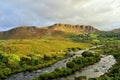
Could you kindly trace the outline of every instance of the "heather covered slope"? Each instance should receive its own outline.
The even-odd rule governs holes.
[[[68,48],[79,48],[83,49],[91,46],[91,44],[89,43],[82,43],[72,42],[71,40],[61,39],[62,40],[56,39],[36,39],[30,40],[26,39],[28,40],[6,40],[0,41],[1,42],[0,45],[0,51],[4,52],[4,54],[15,54],[21,56],[23,56],[31,54],[35,54],[39,55],[39,53],[42,57],[44,54],[49,55],[53,56],[50,54],[57,55],[55,54],[59,55],[62,55],[62,52],[64,55],[65,51],[67,51]]]
[[[53,25],[40,28],[33,26],[23,26],[12,29],[7,31],[1,32],[0,33],[0,39],[31,39],[35,38],[33,39],[37,38],[38,39],[44,36],[52,36],[56,37],[63,36],[67,35],[71,33],[77,34],[86,33],[92,33],[99,32],[99,30],[91,26],[80,25],[76,25],[62,24],[55,24]]]

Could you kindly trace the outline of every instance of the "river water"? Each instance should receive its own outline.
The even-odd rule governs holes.
[[[67,78],[71,80],[74,80],[74,77],[77,76],[81,76],[83,75],[89,77],[87,78],[92,77],[97,77],[101,75],[102,75],[107,72],[110,67],[116,62],[113,56],[111,55],[106,56],[102,57],[100,61],[97,63],[96,63],[93,65],[83,68],[81,72],[79,71],[76,72],[76,73],[66,77],[66,78],[64,77],[57,79],[54,80],[65,80]],[[49,67],[44,68],[36,70],[29,72],[30,71],[22,72],[18,73],[10,76],[5,79],[6,80],[31,80],[36,77],[37,77],[41,74],[48,72],[52,72],[53,71],[57,68],[66,67],[66,63],[72,61],[74,57],[75,58],[77,56],[81,56],[81,54],[85,51],[89,51],[87,50],[91,49],[90,47],[89,49],[81,50],[75,53],[76,54],[72,57],[65,59],[62,60],[57,62],[57,63],[54,64]],[[93,48],[97,48],[95,47],[91,47]]]

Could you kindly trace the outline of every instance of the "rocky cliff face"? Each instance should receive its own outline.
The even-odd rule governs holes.
[[[88,25],[77,25],[63,24],[54,24],[54,25],[47,27],[50,29],[58,30],[66,32],[77,33],[92,33],[100,31],[92,26]]]
[[[40,28],[33,26],[26,26],[18,27],[7,31],[1,32],[0,33],[0,39],[23,39],[36,38],[40,38],[42,36],[47,36],[45,35],[49,36],[58,35],[56,36],[62,35],[68,33],[74,33],[78,34],[85,33],[94,33],[100,31],[92,26],[86,25],[88,26],[82,25],[77,25],[63,24],[55,24],[53,25]]]

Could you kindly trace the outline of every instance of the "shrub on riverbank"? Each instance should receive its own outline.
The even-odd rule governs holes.
[[[75,80],[86,80],[87,79],[86,76],[78,76],[80,77],[75,77]]]
[[[23,71],[30,71],[41,68],[50,66],[51,65],[55,63],[59,60],[61,60],[70,56],[66,56],[62,57],[62,56],[56,59],[57,58],[50,57],[49,61],[47,58],[47,60],[43,58],[40,58],[34,55],[30,56],[28,56],[18,57],[18,56],[14,54],[14,56],[13,58],[10,53],[9,55],[10,56],[6,55],[0,54],[0,80],[2,78],[6,78],[6,76],[12,74]]]

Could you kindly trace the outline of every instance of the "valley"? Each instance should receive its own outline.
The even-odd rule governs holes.
[[[85,79],[94,80],[105,80],[103,79],[119,80],[119,57],[120,41],[119,34],[120,36],[119,30],[107,31],[101,31],[89,25],[79,25],[59,24],[54,24],[54,25],[42,27],[43,28],[39,28],[32,26],[33,27],[25,26],[19,27],[6,31],[0,32],[0,79],[11,80],[41,80],[66,80],[66,78],[68,78],[67,80],[87,80]],[[103,66],[107,63],[109,65],[105,66],[107,71],[103,70],[103,73],[97,71],[100,67],[95,67],[99,65]],[[91,66],[94,71],[97,68],[95,72],[90,72],[89,69]],[[100,63],[101,59],[105,59],[105,64]],[[91,73],[91,75],[96,77],[88,77],[87,73]],[[108,60],[109,55],[113,56]],[[99,76],[95,76],[96,72],[97,72]],[[101,55],[107,56],[105,57],[101,57]],[[118,71],[116,74],[116,70]],[[98,46],[100,47],[95,47]]]
[[[0,0],[0,80],[120,80],[120,0]]]

